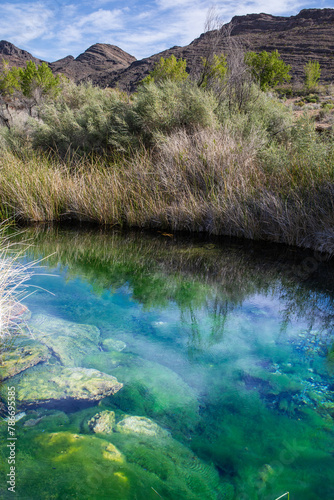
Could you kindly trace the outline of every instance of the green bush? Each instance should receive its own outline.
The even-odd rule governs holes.
[[[245,63],[249,68],[254,79],[260,86],[261,90],[265,91],[291,79],[290,73],[291,66],[284,63],[276,49],[270,53],[263,51],[258,54],[254,52],[248,52],[245,56]]]
[[[75,151],[79,153],[86,153],[95,152],[101,154],[112,149],[124,149],[129,141],[129,132],[126,119],[129,106],[126,97],[119,92],[101,89],[90,84],[82,84],[77,86],[70,82],[65,87],[59,99],[52,103],[44,104],[39,111],[41,121],[30,121],[32,129],[31,135],[34,147],[40,147],[44,149],[54,149],[62,156],[70,151]]]
[[[304,97],[304,100],[309,103],[318,103],[319,101],[319,96],[315,94],[311,94],[309,95]]]
[[[39,90],[42,95],[48,95],[54,98],[60,91],[61,80],[59,75],[54,76],[49,66],[44,62],[38,66],[32,61],[28,61],[25,68],[21,68],[15,67],[9,68],[8,62],[3,61],[3,67],[0,76],[0,93],[3,95],[12,95],[16,93],[28,98],[32,97],[36,90]]]
[[[292,115],[288,107],[276,98],[261,91],[254,85],[251,98],[248,100],[242,113],[233,113],[228,117],[224,117],[226,124],[231,128],[239,131],[243,137],[252,136],[256,130],[258,135],[262,137],[264,145],[273,138],[280,140],[284,138],[292,122]]]
[[[181,59],[177,60],[175,56],[171,55],[169,58],[165,59],[162,56],[159,61],[155,64],[154,68],[147,77],[143,79],[142,83],[146,84],[152,82],[158,83],[163,81],[170,80],[174,82],[181,82],[186,80],[189,75],[186,71],[186,60]]]
[[[320,79],[321,74],[321,70],[320,65],[318,61],[310,61],[304,66],[305,78],[305,87],[309,90],[318,86],[318,83]]]
[[[323,102],[321,105],[321,108],[325,110],[329,110],[328,111],[334,108],[334,103]]]
[[[169,134],[177,129],[183,128],[189,130],[193,130],[197,128],[216,127],[218,123],[215,113],[218,106],[215,96],[209,91],[205,92],[192,83],[188,82],[182,83],[178,83],[168,80],[158,84],[151,83],[141,86],[135,96],[131,111],[130,126],[133,132],[141,136],[146,144],[152,144],[156,138],[162,134]]]

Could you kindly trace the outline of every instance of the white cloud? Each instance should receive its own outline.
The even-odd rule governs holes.
[[[125,5],[118,0],[37,0],[8,0],[1,6],[0,37],[8,40],[38,56],[52,60],[57,59],[69,54],[76,56],[94,43],[101,42],[115,44],[138,58],[146,57],[175,45],[186,45],[203,32],[207,14],[211,4],[208,0],[146,0],[145,2],[137,0],[128,0]],[[276,15],[289,15],[308,5],[297,0],[238,0],[234,1],[230,0],[216,1],[215,5],[222,20],[225,24],[235,15],[264,12]]]
[[[45,34],[48,30],[48,26],[53,17],[53,12],[40,2],[30,4],[18,3],[14,4],[6,3],[1,6],[0,31],[0,37],[16,44],[25,44],[32,40],[37,39]]]
[[[171,9],[171,8],[175,9],[179,9],[180,7],[189,6],[193,6],[199,3],[193,0],[156,0],[157,7],[163,10]]]
[[[84,32],[95,33],[105,32],[111,30],[120,29],[123,27],[122,12],[119,8],[112,11],[100,9],[88,15],[84,16],[79,19],[74,23],[77,28],[81,28]]]
[[[235,4],[230,5],[228,10],[231,12],[233,9],[233,15],[241,15],[255,13],[269,13],[273,15],[284,15],[284,13],[298,10],[302,7],[303,3],[297,0],[292,1],[286,0],[272,0],[269,5],[267,0],[262,0],[254,1],[245,1],[239,2]]]

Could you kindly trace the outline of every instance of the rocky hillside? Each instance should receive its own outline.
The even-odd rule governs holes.
[[[318,60],[322,69],[322,81],[327,83],[334,80],[334,9],[304,9],[297,16],[281,17],[264,14],[251,14],[243,16],[236,16],[220,30],[205,33],[185,47],[174,47],[152,56],[138,61],[132,56],[115,46],[107,44],[95,44],[77,57],[70,56],[49,64],[55,73],[62,73],[77,82],[89,79],[94,83],[104,87],[109,86],[113,87],[117,85],[121,88],[131,91],[135,89],[138,82],[144,78],[161,56],[168,57],[172,54],[179,58],[186,58],[189,73],[197,72],[200,65],[201,57],[207,54],[211,46],[215,44],[217,52],[229,52],[232,46],[236,45],[246,50],[260,51],[264,50],[271,51],[277,49],[285,62],[291,65],[292,69],[293,81],[303,80],[303,67],[308,60]],[[30,58],[36,62],[41,62],[26,51],[19,49],[9,42],[0,41],[0,56],[9,61],[11,65],[24,65]]]
[[[75,59],[71,55],[50,64],[50,66],[54,73],[62,73],[77,82],[89,79],[98,85],[102,81],[108,81],[110,76],[123,70],[137,59],[116,46],[107,44],[97,43],[89,48]]]
[[[113,45],[97,43],[90,47],[76,58],[70,55],[52,63],[48,63],[54,73],[63,73],[69,78],[77,82],[89,79],[98,84],[103,80],[109,81],[110,74],[114,75],[126,68],[137,59],[121,49]],[[9,62],[10,66],[24,66],[28,60],[32,60],[38,64],[44,62],[34,57],[28,52],[20,49],[11,43],[6,41],[0,41],[0,58]]]
[[[217,44],[216,52],[228,52],[231,46],[237,45],[245,50],[253,50],[259,52],[263,50],[271,51],[277,49],[286,63],[291,65],[292,69],[291,73],[295,82],[303,79],[303,67],[310,59],[319,61],[322,71],[322,82],[328,82],[334,81],[334,9],[304,9],[297,16],[281,17],[264,14],[251,14],[243,16],[236,16],[219,31],[205,33],[185,47],[175,47],[145,59],[133,63],[127,68],[116,75],[108,82],[101,78],[100,84],[113,86],[118,83],[119,87],[133,90],[138,82],[153,68],[155,62],[162,56],[166,58],[173,54],[177,57],[186,58],[189,72],[194,73],[200,63],[201,57],[206,55],[212,44]]]
[[[0,42],[0,60],[4,59],[9,62],[10,66],[18,66],[20,67],[25,66],[26,62],[30,60],[34,61],[36,64],[40,64],[43,61],[33,56],[28,52],[24,50],[20,49],[11,43],[2,39]]]

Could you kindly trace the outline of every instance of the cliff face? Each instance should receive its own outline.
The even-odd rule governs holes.
[[[188,71],[192,73],[196,72],[200,66],[202,57],[206,55],[211,45],[213,39],[216,46],[216,52],[229,52],[231,45],[234,41],[245,50],[253,50],[259,52],[263,50],[271,51],[277,49],[286,63],[291,65],[293,81],[297,81],[303,79],[303,67],[310,60],[318,60],[322,71],[321,80],[326,83],[333,81],[334,69],[334,9],[305,9],[295,16],[286,17],[274,16],[266,14],[251,14],[243,16],[236,16],[219,31],[214,31],[203,34],[188,45],[183,47],[176,46],[147,58],[137,61],[134,57],[113,45],[96,43],[75,59],[71,55],[49,64],[54,73],[62,73],[77,82],[90,80],[95,84],[104,87],[108,86],[112,87],[117,86],[122,89],[133,91],[138,83],[151,71],[155,63],[162,57],[168,57],[173,54],[178,58],[186,58]],[[32,60],[39,64],[41,60],[5,41],[0,41],[0,57],[9,61],[10,65],[24,66],[27,60]]]
[[[272,51],[277,49],[285,62],[291,65],[291,73],[294,81],[302,80],[304,74],[303,67],[310,60],[316,60],[320,62],[322,73],[321,78],[322,82],[331,82],[334,78],[334,9],[304,9],[296,16],[282,17],[265,14],[251,14],[243,16],[236,16],[219,31],[205,33],[185,47],[175,47],[143,60],[135,62],[122,72],[113,76],[108,84],[112,86],[118,84],[120,88],[134,89],[137,83],[153,68],[154,64],[161,56],[166,58],[173,54],[178,58],[186,58],[188,69],[191,73],[195,72],[200,63],[201,57],[205,56],[214,37],[217,52],[228,52],[232,42],[236,42],[247,51],[252,50],[258,52],[263,50]],[[229,33],[230,41],[225,34]],[[102,80],[103,86],[107,83]]]

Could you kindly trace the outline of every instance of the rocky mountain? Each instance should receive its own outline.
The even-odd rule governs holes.
[[[241,16],[236,16],[220,30],[205,33],[185,47],[174,47],[145,59],[132,63],[129,67],[115,75],[108,81],[101,79],[100,84],[104,86],[113,86],[117,84],[121,88],[133,90],[138,82],[148,74],[161,57],[169,57],[172,53],[178,58],[186,58],[188,71],[193,74],[198,68],[202,56],[206,56],[212,45],[216,44],[216,52],[223,52],[228,53],[237,47],[242,48],[246,51],[252,50],[258,52],[263,50],[272,51],[277,49],[285,62],[291,65],[291,73],[294,81],[302,80],[304,74],[303,67],[310,60],[318,60],[322,71],[321,80],[328,83],[334,81],[334,9],[305,9],[295,16],[282,17],[265,14],[252,14]]]
[[[2,39],[0,42],[0,60],[4,59],[9,62],[10,66],[18,66],[20,67],[25,66],[26,62],[30,60],[34,61],[36,64],[40,64],[43,61],[33,56],[28,52],[24,50],[20,49],[11,43]]]
[[[192,73],[197,72],[203,58],[215,45],[215,51],[229,54],[237,49],[260,51],[264,50],[271,51],[277,49],[286,63],[291,65],[293,81],[303,80],[303,66],[310,60],[316,60],[320,62],[322,73],[321,81],[329,83],[334,79],[334,9],[305,9],[295,16],[285,17],[262,14],[252,14],[241,16],[236,16],[220,30],[212,31],[203,34],[188,45],[183,47],[176,46],[147,58],[137,61],[134,57],[113,45],[97,43],[75,58],[70,55],[49,65],[55,73],[62,73],[77,82],[88,80],[103,87],[118,87],[132,92],[140,80],[145,77],[161,57],[168,57],[173,54],[178,58],[186,58],[188,71]],[[0,41],[0,58],[8,59],[11,65],[24,66],[27,60],[32,59],[37,63],[42,62],[23,50],[19,49],[9,42]]]
[[[97,43],[88,48],[85,52],[74,59],[71,55],[50,64],[51,69],[55,73],[62,73],[77,82],[89,79],[98,85],[102,81],[108,81],[110,75],[121,71],[130,66],[137,59],[116,46],[107,44]]]
[[[76,58],[70,55],[66,57],[49,64],[54,74],[62,73],[69,78],[77,82],[91,79],[94,83],[99,84],[101,80],[108,80],[110,74],[114,74],[126,68],[137,59],[116,46],[107,44],[97,43],[90,47]],[[0,58],[9,62],[10,66],[14,66],[24,67],[28,60],[33,60],[37,65],[44,61],[34,57],[28,52],[20,49],[8,41],[0,41]]]

